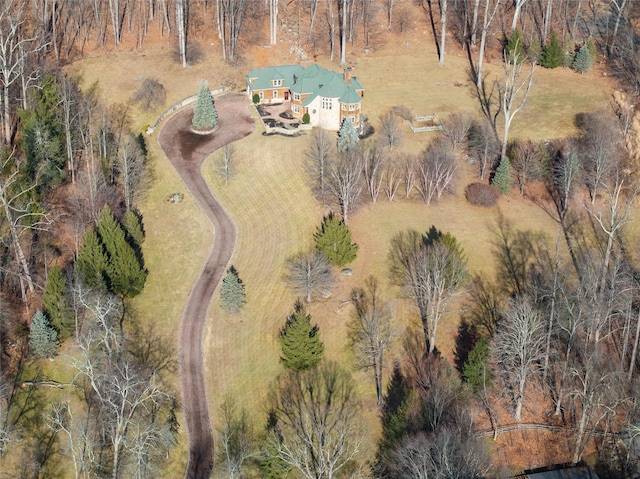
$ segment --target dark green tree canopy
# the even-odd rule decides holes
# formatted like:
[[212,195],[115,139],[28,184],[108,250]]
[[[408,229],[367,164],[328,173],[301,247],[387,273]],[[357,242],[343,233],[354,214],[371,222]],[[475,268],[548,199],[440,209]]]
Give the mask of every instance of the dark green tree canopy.
[[541,65],[546,68],[556,68],[562,65],[563,49],[562,45],[556,33],[553,31],[547,44],[543,49],[541,60]]
[[504,57],[505,61],[509,61],[511,63],[515,63],[519,64],[523,62],[526,58],[525,51],[524,41],[520,31],[517,27],[511,35],[508,40],[505,46],[504,53]]
[[31,353],[35,358],[41,359],[52,358],[56,355],[59,345],[57,337],[57,331],[50,324],[45,314],[38,310],[32,320],[29,336],[29,345]]
[[75,329],[75,324],[73,312],[67,296],[66,282],[61,268],[57,265],[53,265],[49,270],[43,298],[44,311],[50,319],[51,325],[57,330],[59,339],[63,340],[71,336]]
[[147,273],[131,245],[126,241],[125,234],[121,226],[115,219],[109,206],[105,204],[98,226],[98,231],[107,259],[106,271],[109,289],[117,295],[125,297],[133,297],[141,292],[145,284]]
[[213,98],[208,88],[206,79],[201,85],[197,95],[192,124],[194,128],[204,130],[212,129],[217,125],[218,117]]
[[318,251],[324,254],[332,265],[339,266],[343,266],[353,261],[356,257],[359,246],[351,241],[351,233],[348,227],[342,219],[330,212],[323,220],[321,224],[317,229],[314,235],[315,244]]
[[103,246],[96,232],[93,228],[89,228],[86,232],[83,238],[82,244],[78,251],[78,255],[76,265],[82,279],[89,287],[101,290],[106,290],[106,280],[105,275],[107,263],[107,258],[104,251]]
[[220,293],[220,302],[223,309],[229,313],[234,314],[238,314],[246,302],[246,297],[245,286],[240,278],[238,273],[235,267],[231,265],[222,281]]
[[302,302],[298,300],[295,304],[294,309],[291,315],[287,317],[285,326],[280,333],[280,340],[282,351],[281,361],[287,369],[298,371],[302,371],[311,369],[318,365],[323,356],[324,350],[324,346],[319,337],[319,329],[317,325],[312,325],[310,315],[308,315]]
[[463,366],[462,375],[464,382],[470,385],[473,390],[477,392],[484,387],[490,387],[492,382],[492,371],[488,364],[489,354],[489,340],[486,338],[480,338],[470,352],[466,361]]

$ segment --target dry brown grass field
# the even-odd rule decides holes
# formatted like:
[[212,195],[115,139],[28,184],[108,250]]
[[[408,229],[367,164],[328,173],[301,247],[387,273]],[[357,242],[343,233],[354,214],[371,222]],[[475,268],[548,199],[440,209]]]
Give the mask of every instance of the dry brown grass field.
[[[209,400],[215,426],[221,397],[230,393],[239,404],[247,407],[261,430],[268,386],[279,370],[278,331],[296,299],[282,280],[286,258],[312,245],[312,234],[325,212],[311,194],[305,179],[302,154],[308,138],[263,137],[259,130],[235,144],[238,172],[226,187],[214,173],[215,154],[203,165],[203,174],[236,223],[238,237],[232,261],[247,287],[247,306],[236,317],[222,313],[215,295],[205,338]],[[313,321],[319,324],[327,355],[350,366],[351,358],[347,348],[346,325],[349,318],[349,292],[371,273],[380,279],[393,306],[398,330],[417,322],[416,310],[398,296],[398,290],[386,280],[389,239],[396,233],[411,227],[423,232],[432,224],[457,236],[466,251],[471,271],[491,273],[492,227],[499,209],[488,210],[471,207],[460,192],[476,174],[467,163],[461,163],[461,176],[453,193],[428,207],[416,199],[387,202],[385,198],[359,208],[349,223],[360,249],[351,277],[340,276],[332,297],[309,306]],[[182,309],[211,244],[213,232],[156,143],[157,134],[148,137],[154,173],[153,185],[141,206],[146,230],[145,257],[150,273],[146,289],[133,303],[142,320],[153,323],[166,337],[176,337]],[[364,109],[374,124],[379,115],[397,104],[407,105],[417,114],[437,114],[443,117],[458,110],[480,114],[467,80],[467,62],[461,53],[448,54],[445,67],[438,67],[433,43],[425,32],[418,29],[401,41],[392,41],[369,52],[350,51],[349,60],[365,87]],[[103,98],[109,102],[127,103],[143,76],[154,76],[167,88],[167,106],[196,92],[201,79],[207,79],[211,87],[225,83],[241,89],[244,73],[255,65],[296,62],[286,49],[256,48],[247,55],[241,68],[234,69],[220,61],[217,49],[206,47],[204,61],[183,71],[171,58],[172,46],[152,46],[141,52],[113,52],[88,57],[69,66],[70,71],[82,74],[86,86],[98,80]],[[540,139],[573,134],[575,113],[607,107],[611,84],[598,68],[584,75],[562,69],[548,71],[538,67],[530,99],[513,123],[512,135]],[[539,207],[513,193],[500,199],[499,210],[519,228],[546,231],[554,237],[556,226]],[[457,302],[439,330],[438,349],[451,358],[461,303]],[[371,427],[376,428],[373,384],[364,373],[356,372]],[[405,127],[404,150],[419,152],[434,134],[413,134]],[[161,111],[143,113],[132,107],[135,129],[154,122]],[[177,458],[166,477],[173,477],[183,464],[181,449],[173,455]],[[185,200],[177,204],[167,203],[168,196],[185,192]],[[501,71],[496,61],[487,65],[490,78]],[[339,66],[319,57],[319,64],[338,70]],[[376,434],[368,435],[373,444]]]

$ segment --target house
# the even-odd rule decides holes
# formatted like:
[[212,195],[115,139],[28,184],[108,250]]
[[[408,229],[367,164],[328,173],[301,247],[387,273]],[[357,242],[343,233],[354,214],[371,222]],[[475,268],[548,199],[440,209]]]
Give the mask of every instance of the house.
[[258,94],[259,104],[288,104],[293,115],[301,120],[306,112],[309,116],[309,122],[312,126],[337,131],[345,118],[350,118],[358,129],[362,120],[361,108],[364,88],[358,79],[352,75],[351,68],[346,68],[342,74],[323,68],[316,64],[306,67],[299,65],[288,65],[262,68],[250,71],[246,78],[248,95],[251,100]]
[[514,477],[514,479],[598,479],[598,476],[594,470],[584,463],[581,463],[577,465],[560,465],[541,468],[525,472]]

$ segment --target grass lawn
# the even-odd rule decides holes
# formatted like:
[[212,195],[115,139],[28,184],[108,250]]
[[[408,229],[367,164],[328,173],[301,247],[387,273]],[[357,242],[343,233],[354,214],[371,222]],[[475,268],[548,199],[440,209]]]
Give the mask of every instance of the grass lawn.
[[[324,212],[308,191],[302,160],[307,138],[262,137],[259,130],[235,144],[238,172],[226,187],[214,173],[215,154],[203,165],[203,174],[236,223],[238,237],[232,261],[247,287],[247,305],[239,316],[226,315],[218,306],[219,295],[215,295],[205,336],[209,400],[215,424],[221,397],[229,393],[258,421],[263,421],[268,385],[280,370],[278,332],[296,300],[282,280],[286,258],[312,246],[312,235]],[[427,208],[421,201],[397,199],[390,203],[382,196],[377,203],[364,206],[351,217],[350,227],[360,248],[351,277],[340,276],[333,297],[309,306],[313,321],[319,324],[327,355],[350,366],[350,354],[346,348],[346,325],[350,312],[348,301],[351,288],[362,284],[369,273],[379,278],[393,304],[398,327],[417,322],[416,310],[397,298],[398,291],[386,281],[389,239],[396,233],[411,227],[423,232],[432,224],[455,235],[466,250],[471,271],[492,273],[491,231],[498,209],[484,210],[469,206],[460,192],[475,174],[463,163],[456,193]],[[143,321],[153,322],[164,335],[176,338],[181,313],[191,288],[210,249],[213,232],[158,145],[156,133],[148,138],[155,182],[141,206],[147,237],[144,247],[149,277],[144,293],[133,302]],[[365,86],[364,109],[375,125],[378,116],[395,105],[406,104],[416,114],[436,114],[442,117],[459,110],[479,113],[466,75],[467,65],[463,55],[448,55],[445,67],[439,67],[432,43],[425,34],[417,32],[412,38],[354,59],[355,72]],[[69,68],[76,73],[82,72],[87,86],[98,79],[103,97],[114,102],[127,102],[143,74],[157,78],[167,89],[167,106],[196,92],[201,78],[207,78],[212,88],[224,82],[239,82],[245,72],[232,70],[207,51],[206,61],[184,71],[171,60],[169,47],[154,47],[140,53],[112,53],[79,61]],[[513,121],[513,135],[540,139],[574,134],[573,117],[579,112],[607,107],[609,82],[596,69],[582,76],[569,70],[545,70],[538,67],[529,102]],[[541,209],[514,193],[500,200],[499,210],[522,229],[545,230],[555,236],[555,225]],[[446,356],[452,354],[460,304],[456,304],[441,326],[438,347]],[[372,429],[377,427],[373,384],[364,373],[356,373]],[[406,128],[403,149],[419,152],[434,134],[413,134]],[[132,108],[136,128],[153,123],[160,112],[142,113]],[[167,197],[176,192],[185,193],[185,200],[177,204],[166,203]],[[166,476],[172,478],[183,465],[178,458]],[[490,77],[500,72],[500,64],[487,64]],[[319,60],[325,66],[338,70],[338,66]],[[173,456],[186,458],[183,449]]]

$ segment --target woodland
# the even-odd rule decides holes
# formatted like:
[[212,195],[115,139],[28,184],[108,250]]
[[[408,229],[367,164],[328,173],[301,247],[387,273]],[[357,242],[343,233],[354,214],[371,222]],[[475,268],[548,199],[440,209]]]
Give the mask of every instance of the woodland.
[[[341,68],[394,44],[398,52],[421,34],[436,69],[462,64],[464,81],[454,86],[471,106],[440,112],[445,130],[411,137],[406,123],[419,114],[420,91],[406,93],[416,101],[397,102],[394,94],[370,96],[368,138],[361,138],[349,121],[337,133],[319,130],[298,138],[266,138],[258,132],[218,150],[202,173],[238,223],[238,249],[214,297],[210,315],[222,318],[216,339],[203,338],[212,355],[228,340],[227,359],[210,359],[229,373],[218,381],[208,369],[216,457],[207,478],[504,478],[541,465],[589,463],[602,478],[640,478],[640,353],[640,259],[635,249],[640,178],[640,118],[635,111],[640,96],[640,4],[630,0],[57,0],[0,0],[0,478],[146,478],[183,476],[187,444],[180,403],[176,333],[180,316],[161,309],[162,287],[185,292],[172,307],[183,308],[191,283],[181,274],[196,274],[202,264],[182,262],[181,250],[201,256],[206,240],[188,235],[201,227],[185,214],[181,240],[169,252],[158,247],[158,238],[172,235],[169,215],[156,213],[174,197],[196,211],[186,194],[161,189],[168,165],[148,128],[177,99],[159,70],[144,73],[124,102],[105,97],[101,81],[89,82],[73,68],[89,57],[116,71],[115,54],[126,50],[141,62],[158,44],[168,47],[170,61],[188,74],[201,63],[216,71],[209,84],[240,93],[245,72],[264,63],[264,49]],[[605,102],[575,105],[570,98],[541,107],[534,94],[541,81],[553,92],[555,72],[602,86]],[[278,211],[279,247],[255,257],[261,224],[237,213],[248,199]],[[251,151],[269,165],[295,155],[295,169],[282,162],[278,175],[248,165]],[[578,110],[566,128],[547,133],[542,117]],[[258,359],[242,370],[232,348],[241,336]],[[197,96],[209,103],[204,115],[210,128],[219,120],[204,81]],[[474,218],[490,218],[490,227],[475,231],[454,228],[458,214],[472,226]],[[266,315],[269,330],[246,329]],[[262,198],[258,178],[275,191]]]

